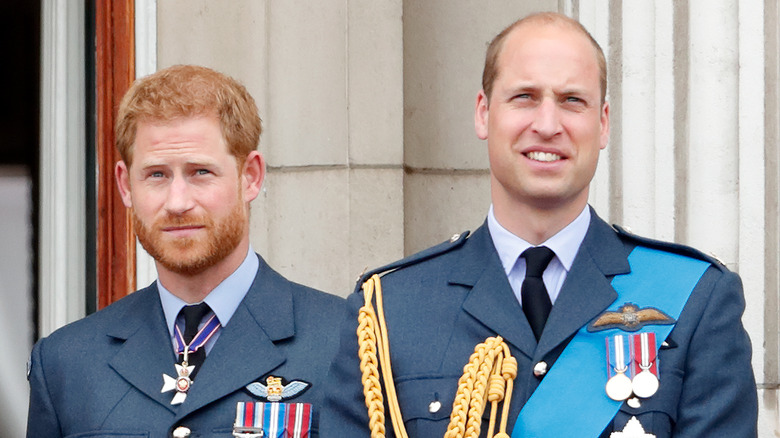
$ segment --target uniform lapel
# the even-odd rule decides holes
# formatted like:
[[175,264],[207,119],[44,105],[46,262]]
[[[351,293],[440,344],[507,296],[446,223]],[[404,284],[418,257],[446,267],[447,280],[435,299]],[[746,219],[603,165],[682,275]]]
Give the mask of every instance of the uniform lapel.
[[152,285],[146,289],[135,292],[132,298],[137,300],[122,317],[118,318],[107,335],[124,342],[108,365],[112,368],[130,384],[149,397],[173,412],[175,408],[170,405],[173,393],[161,393],[163,381],[162,374],[176,375],[174,364],[175,358],[172,345],[167,331],[156,285]]
[[591,224],[551,313],[538,346],[527,321],[506,277],[486,225],[477,229],[464,246],[461,257],[450,275],[450,283],[473,287],[462,305],[464,310],[513,345],[530,358],[541,358],[567,340],[583,326],[606,309],[618,296],[610,284],[613,276],[629,272],[628,251],[612,229],[591,210]]
[[628,252],[613,230],[591,210],[591,222],[587,233],[548,319],[535,356],[539,359],[568,339],[582,327],[602,312],[618,297],[611,285],[613,275],[628,273],[630,269],[627,259]]
[[508,281],[491,238],[486,224],[482,225],[469,239],[464,246],[461,257],[455,265],[450,278],[450,283],[473,287],[463,303],[463,310],[492,330],[529,357],[533,357],[536,346],[536,340]]
[[181,418],[208,404],[240,389],[276,368],[285,362],[287,356],[273,342],[291,337],[295,334],[292,294],[288,282],[275,272],[261,258],[257,276],[246,296],[227,325],[222,330],[220,336],[203,365],[185,402],[177,412],[177,418]]

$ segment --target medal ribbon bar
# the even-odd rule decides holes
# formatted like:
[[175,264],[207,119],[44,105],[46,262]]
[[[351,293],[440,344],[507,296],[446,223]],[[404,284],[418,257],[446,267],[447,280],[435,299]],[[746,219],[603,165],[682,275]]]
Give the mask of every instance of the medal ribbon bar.
[[286,432],[286,438],[309,438],[311,426],[311,404],[307,403],[289,403],[287,410],[287,415],[285,428]]
[[311,404],[307,403],[250,402],[238,402],[235,422],[233,432],[233,436],[238,437],[289,438],[310,438],[312,412]]
[[657,362],[656,336],[652,331],[647,333],[643,333],[631,335],[632,340],[631,345],[633,351],[632,356],[633,356],[632,367],[633,375],[636,375],[642,371],[647,370],[659,377]]
[[631,361],[630,356],[631,351],[628,336],[618,334],[606,338],[607,342],[608,360],[608,378],[611,378],[618,374],[624,374],[628,377],[632,376],[629,367]]

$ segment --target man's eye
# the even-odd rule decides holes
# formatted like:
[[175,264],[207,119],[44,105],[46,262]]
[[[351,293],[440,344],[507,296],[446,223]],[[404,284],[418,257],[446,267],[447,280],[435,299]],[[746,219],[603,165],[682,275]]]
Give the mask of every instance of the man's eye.
[[162,172],[158,171],[154,172],[151,172],[149,176],[153,178],[161,178],[165,175]]
[[575,96],[569,96],[566,98],[566,102],[575,103],[581,103],[585,102],[580,98]]
[[205,169],[198,169],[196,172],[197,175],[206,175],[212,173],[209,170]]

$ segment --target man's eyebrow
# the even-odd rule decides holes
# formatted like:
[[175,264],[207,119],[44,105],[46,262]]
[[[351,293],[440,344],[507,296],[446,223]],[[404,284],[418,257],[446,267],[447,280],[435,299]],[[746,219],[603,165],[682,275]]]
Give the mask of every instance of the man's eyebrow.
[[579,87],[569,87],[563,89],[558,92],[558,94],[565,95],[587,95],[589,91],[585,88]]
[[163,163],[155,161],[143,161],[137,163],[139,168],[141,169],[158,168],[165,167],[167,166]]

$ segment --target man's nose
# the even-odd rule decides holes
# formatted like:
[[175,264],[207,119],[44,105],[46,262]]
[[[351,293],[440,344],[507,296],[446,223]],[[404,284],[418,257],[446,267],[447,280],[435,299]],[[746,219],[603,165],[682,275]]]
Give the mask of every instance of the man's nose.
[[541,101],[537,108],[532,127],[534,131],[543,138],[550,138],[560,133],[562,129],[560,117],[560,108],[553,99],[546,98]]
[[192,193],[192,189],[185,179],[185,178],[178,176],[174,176],[170,184],[165,204],[165,208],[170,214],[179,215],[185,213],[194,207],[194,201]]

